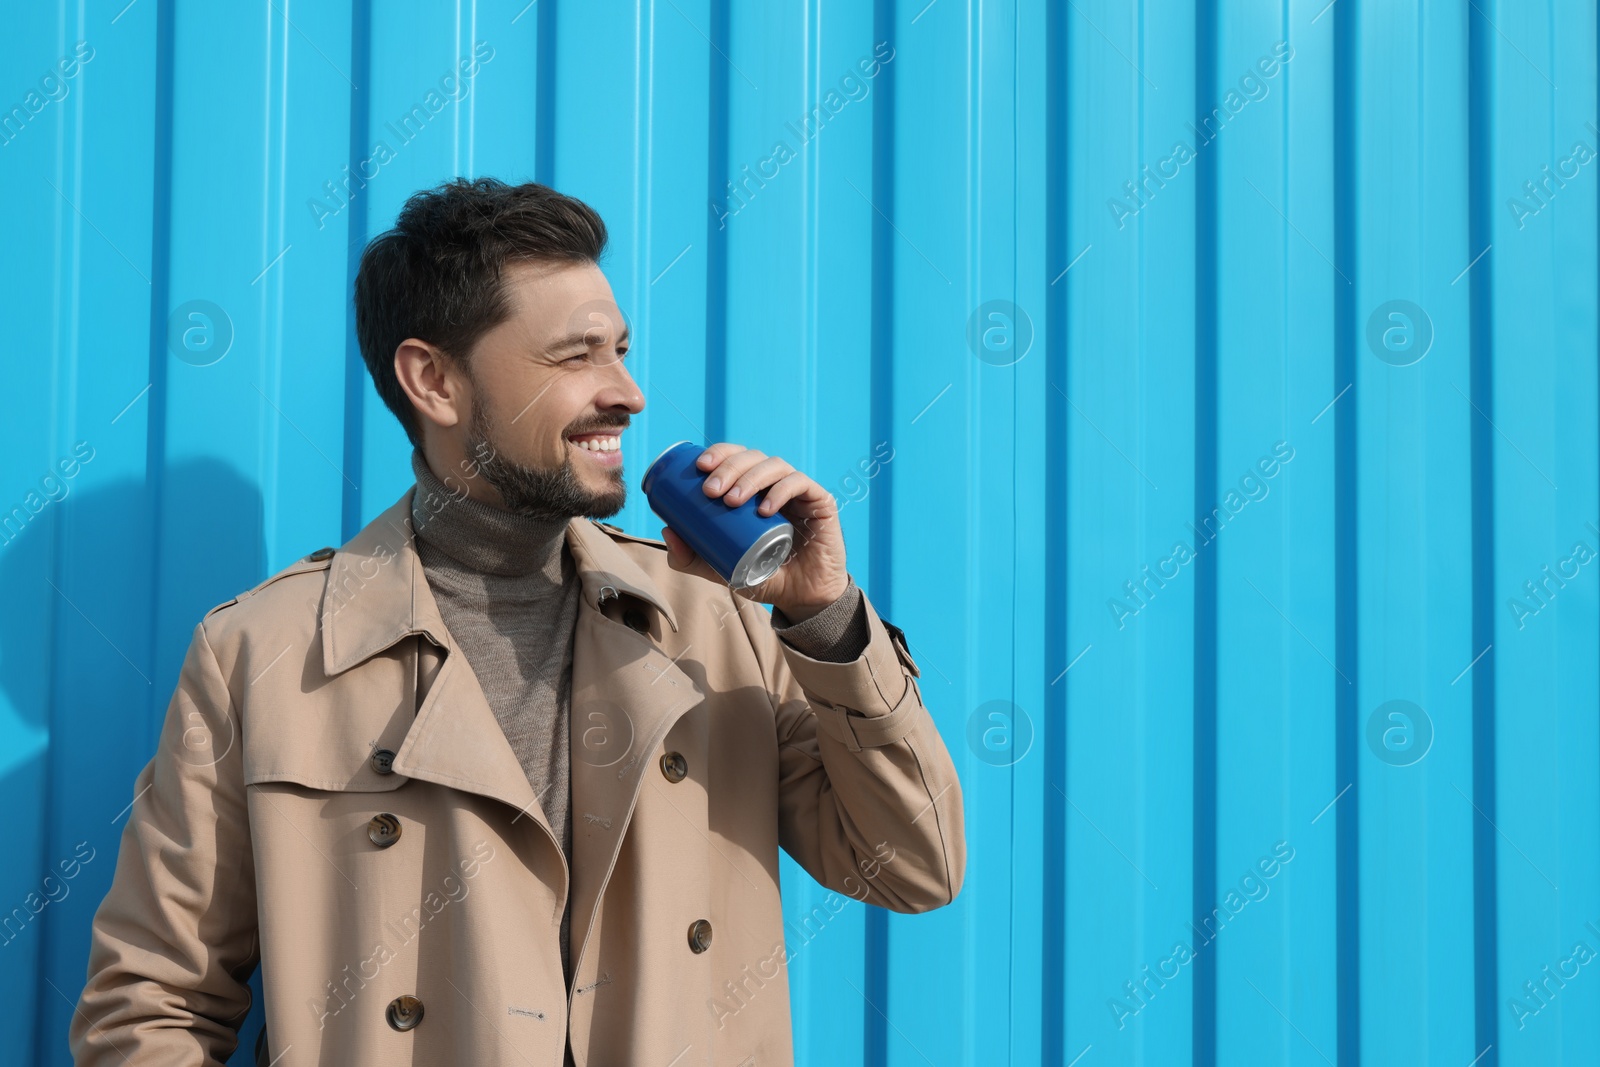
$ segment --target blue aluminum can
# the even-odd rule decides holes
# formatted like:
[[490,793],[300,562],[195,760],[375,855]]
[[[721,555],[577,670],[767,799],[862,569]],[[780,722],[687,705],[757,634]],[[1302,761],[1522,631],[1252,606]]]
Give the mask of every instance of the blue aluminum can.
[[734,588],[750,588],[770,578],[791,555],[794,541],[794,525],[777,513],[765,517],[755,511],[766,492],[759,492],[733,508],[719,497],[710,497],[702,490],[707,475],[694,464],[706,448],[683,440],[668,447],[653,461],[642,479],[642,488],[653,511],[702,558]]

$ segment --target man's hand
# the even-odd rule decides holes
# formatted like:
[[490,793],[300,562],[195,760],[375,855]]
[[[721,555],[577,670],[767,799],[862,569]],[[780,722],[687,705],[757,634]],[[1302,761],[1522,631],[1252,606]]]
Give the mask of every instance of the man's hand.
[[[789,560],[770,578],[752,589],[735,591],[741,596],[775,606],[793,623],[801,622],[825,608],[843,594],[849,584],[839,511],[835,498],[813,480],[783,460],[724,441],[711,446],[697,459],[697,469],[710,473],[702,487],[708,496],[721,499],[729,507],[741,505],[763,489],[767,490],[756,512],[764,517],[778,511],[795,526],[795,545]],[[727,583],[669,527],[662,528],[669,551],[669,564],[675,569]]]

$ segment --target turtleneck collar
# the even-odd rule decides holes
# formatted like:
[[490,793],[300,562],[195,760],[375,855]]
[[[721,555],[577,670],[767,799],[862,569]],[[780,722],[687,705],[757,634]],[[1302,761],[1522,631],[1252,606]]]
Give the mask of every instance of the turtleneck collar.
[[453,492],[434,475],[419,449],[414,447],[411,460],[418,487],[410,509],[416,537],[473,570],[496,575],[525,575],[541,571],[558,584],[562,578],[561,562],[569,520],[531,517],[510,512]]

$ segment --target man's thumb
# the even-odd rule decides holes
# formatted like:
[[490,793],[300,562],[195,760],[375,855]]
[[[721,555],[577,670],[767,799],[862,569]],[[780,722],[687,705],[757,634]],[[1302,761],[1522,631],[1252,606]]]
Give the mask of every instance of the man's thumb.
[[662,537],[668,547],[668,563],[673,569],[697,575],[711,581],[724,582],[721,576],[680,537],[668,527],[662,527]]

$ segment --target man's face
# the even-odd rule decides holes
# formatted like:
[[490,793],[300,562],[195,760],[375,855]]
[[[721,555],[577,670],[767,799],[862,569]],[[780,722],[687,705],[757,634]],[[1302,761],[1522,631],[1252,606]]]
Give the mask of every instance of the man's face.
[[[626,503],[620,434],[645,403],[623,360],[632,340],[605,276],[595,265],[513,263],[503,273],[513,315],[479,339],[468,361],[471,409],[463,441],[466,460],[501,496],[496,505],[517,513],[546,518],[611,517]],[[476,497],[483,489],[469,478],[469,492]]]

